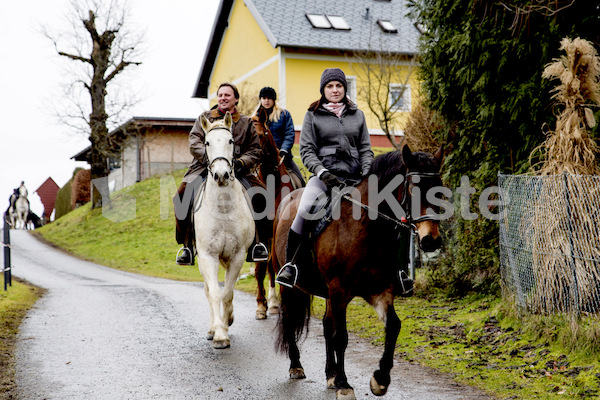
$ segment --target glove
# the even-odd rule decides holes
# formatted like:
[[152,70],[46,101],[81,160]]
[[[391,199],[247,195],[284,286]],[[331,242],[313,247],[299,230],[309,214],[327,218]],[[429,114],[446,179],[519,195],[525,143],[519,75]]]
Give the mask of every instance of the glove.
[[326,171],[321,174],[320,179],[326,186],[329,191],[331,191],[334,187],[338,187],[343,185],[343,183],[333,174],[327,171]]
[[280,156],[284,165],[288,166],[290,161],[291,161],[291,156],[288,151],[284,150],[280,150]]
[[243,173],[245,169],[245,165],[242,159],[235,159],[234,162],[234,170],[236,174],[243,174]]

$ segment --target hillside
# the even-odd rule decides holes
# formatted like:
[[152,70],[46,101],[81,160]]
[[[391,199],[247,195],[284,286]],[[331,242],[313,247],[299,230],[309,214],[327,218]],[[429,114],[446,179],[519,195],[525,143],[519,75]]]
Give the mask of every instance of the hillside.
[[153,178],[138,183],[115,194],[111,200],[111,206],[91,211],[89,203],[77,209],[36,231],[47,240],[82,258],[117,269],[171,279],[196,281],[202,279],[196,267],[189,266],[185,267],[179,266],[174,262],[176,253],[180,246],[175,242],[174,219],[172,197],[183,176],[184,170],[175,173],[171,176]]

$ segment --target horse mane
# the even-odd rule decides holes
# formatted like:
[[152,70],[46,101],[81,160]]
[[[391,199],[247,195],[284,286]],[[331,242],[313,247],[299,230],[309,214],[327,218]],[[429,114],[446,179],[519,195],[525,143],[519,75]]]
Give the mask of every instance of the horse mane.
[[209,125],[208,131],[210,131],[216,128],[226,128],[226,123],[225,125],[224,119],[217,119],[211,122],[210,123],[210,127]]
[[380,181],[386,177],[394,176],[404,172],[406,168],[403,161],[401,153],[399,150],[394,151],[382,154],[375,157],[370,168],[369,175],[375,174]]
[[[377,176],[380,186],[384,186],[392,180],[395,176],[406,173],[407,167],[404,161],[401,150],[396,150],[382,154],[374,158],[374,159],[369,172],[369,176],[373,174]],[[413,160],[416,166],[414,169],[420,172],[438,172],[439,168],[430,153],[422,152],[413,152],[412,154]]]

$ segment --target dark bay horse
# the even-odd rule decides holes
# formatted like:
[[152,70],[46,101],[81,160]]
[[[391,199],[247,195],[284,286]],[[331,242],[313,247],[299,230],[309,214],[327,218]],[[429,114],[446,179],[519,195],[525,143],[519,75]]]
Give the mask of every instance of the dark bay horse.
[[[252,117],[255,129],[260,139],[263,154],[258,169],[258,176],[267,186],[267,188],[273,188],[274,210],[276,210],[283,197],[295,189],[302,187],[302,182],[297,175],[289,171],[283,163],[277,146],[274,139],[267,126],[267,121],[268,117],[264,109],[261,108],[258,115]],[[279,314],[280,297],[275,288],[275,283],[276,271],[272,268],[271,255],[268,261],[255,262],[255,275],[257,283],[257,304],[256,319],[267,319],[267,309],[270,314]],[[267,272],[269,273],[269,291],[267,300],[264,282]],[[263,234],[263,239],[272,240],[272,231],[267,234]],[[269,185],[269,179],[273,180]]]
[[[432,251],[440,247],[441,239],[438,227],[439,219],[431,215],[436,209],[426,199],[427,190],[441,185],[439,174],[442,157],[441,149],[433,156],[426,153],[412,153],[406,145],[402,150],[381,155],[374,159],[369,179],[365,179],[355,187],[352,201],[345,196],[339,203],[340,212],[311,244],[303,246],[304,257],[298,263],[301,275],[312,269],[320,273],[326,287],[326,308],[323,322],[326,345],[326,376],[328,387],[335,388],[337,399],[355,399],[354,391],[347,381],[344,366],[344,357],[348,342],[346,319],[347,306],[354,297],[361,297],[373,307],[385,325],[385,347],[378,369],[374,373],[370,384],[372,392],[379,396],[385,394],[389,385],[394,351],[401,324],[394,309],[394,296],[400,293],[398,271],[402,266],[398,256],[400,229],[415,229],[418,233],[420,247],[425,251]],[[310,316],[310,295],[304,290],[281,287],[282,300],[278,331],[277,349],[288,354],[291,362],[289,371],[291,380],[305,378],[297,342],[308,328]],[[295,191],[280,204],[275,221],[274,261],[279,269],[285,260],[285,250],[288,233],[299,203],[301,189]],[[392,188],[386,201],[380,203],[375,211],[368,199],[375,196],[368,187],[376,187],[379,194],[387,187]],[[407,212],[404,219],[397,215],[398,205]],[[358,215],[353,215],[353,207],[358,207]],[[306,253],[313,253],[307,260]]]

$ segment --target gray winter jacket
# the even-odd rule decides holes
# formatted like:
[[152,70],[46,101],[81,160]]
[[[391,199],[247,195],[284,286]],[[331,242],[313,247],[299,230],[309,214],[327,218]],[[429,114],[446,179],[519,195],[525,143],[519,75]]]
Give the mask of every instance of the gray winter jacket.
[[305,116],[299,140],[301,158],[303,163],[310,172],[317,174],[324,168],[341,177],[348,177],[359,178],[367,175],[373,159],[370,138],[363,112],[349,101],[340,119],[316,101],[309,108]]

